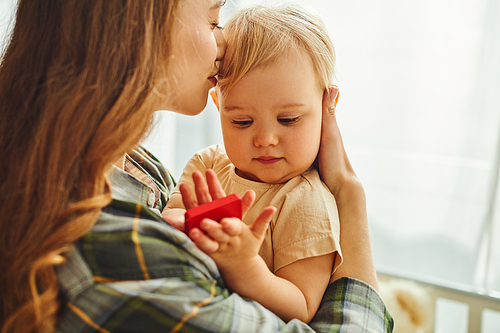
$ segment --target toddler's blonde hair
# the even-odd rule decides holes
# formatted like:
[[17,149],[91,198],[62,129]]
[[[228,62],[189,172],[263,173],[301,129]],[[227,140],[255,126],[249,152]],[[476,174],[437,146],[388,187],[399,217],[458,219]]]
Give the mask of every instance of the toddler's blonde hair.
[[275,7],[257,6],[248,7],[236,13],[225,25],[224,34],[228,45],[225,56],[220,65],[218,87],[224,96],[247,72],[256,67],[268,65],[291,50],[296,49],[303,50],[309,55],[317,75],[318,83],[321,89],[325,89],[330,85],[334,75],[335,51],[325,25],[319,17],[294,4],[288,4]]

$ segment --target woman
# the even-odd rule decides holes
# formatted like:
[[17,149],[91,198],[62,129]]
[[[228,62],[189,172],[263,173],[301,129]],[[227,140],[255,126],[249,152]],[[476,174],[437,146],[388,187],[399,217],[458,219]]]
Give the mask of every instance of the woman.
[[[190,329],[194,331],[276,331],[287,327],[277,317],[256,303],[244,301],[224,287],[214,263],[191,243],[185,235],[163,221],[156,212],[166,204],[171,178],[147,152],[128,154],[149,131],[154,110],[166,109],[193,116],[204,109],[209,89],[215,85],[216,63],[224,54],[224,42],[218,24],[221,0],[64,0],[54,1],[19,0],[16,22],[11,41],[3,56],[0,71],[0,148],[2,154],[0,173],[0,258],[2,273],[0,280],[0,320],[3,332],[89,331],[157,331]],[[342,321],[341,316],[349,316],[349,324],[366,321],[351,309],[331,306],[338,296],[347,299],[357,290],[367,297],[363,313],[375,308],[386,311],[379,297],[366,283],[377,286],[369,242],[363,191],[346,157],[333,114],[328,114],[334,99],[326,93],[324,108],[324,130],[320,155],[320,172],[338,201],[345,263],[337,270],[317,316],[309,325],[318,330],[326,330]],[[197,192],[199,204],[221,196],[216,183],[206,184],[201,181]],[[310,326],[292,320],[287,328],[310,332]],[[390,322],[384,329],[391,330],[390,317],[387,313],[385,319]],[[333,324],[332,311],[339,313]],[[350,290],[340,295],[335,290]],[[114,167],[115,163],[127,171]]]

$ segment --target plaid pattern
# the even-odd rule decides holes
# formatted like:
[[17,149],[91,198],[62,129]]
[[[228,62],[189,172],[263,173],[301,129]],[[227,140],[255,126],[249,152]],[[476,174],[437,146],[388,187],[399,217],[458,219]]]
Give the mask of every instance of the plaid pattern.
[[110,176],[114,198],[111,204],[105,208],[93,229],[75,244],[74,250],[68,254],[66,263],[56,268],[61,287],[64,304],[56,332],[313,332],[313,329],[319,332],[391,332],[394,324],[379,295],[363,282],[347,278],[340,279],[329,286],[318,313],[309,326],[297,320],[293,320],[286,324],[259,304],[230,293],[224,285],[215,263],[192,243],[187,236],[169,225],[158,214],[162,209],[174,184],[172,177],[146,150],[139,150],[129,155],[155,183],[162,193],[159,202],[149,208],[146,199],[152,189],[142,181],[116,168]]
[[171,174],[166,170],[161,162],[147,150],[141,147],[139,147],[125,155],[124,170],[136,177],[150,188],[154,190],[155,198],[153,208],[158,208],[161,212],[165,206],[172,191],[176,184]]
[[379,295],[374,289],[359,280],[348,278],[342,278],[329,285],[322,300],[320,308],[311,322],[311,326],[318,332],[358,332],[363,333],[388,332],[392,332],[394,324],[393,319]]

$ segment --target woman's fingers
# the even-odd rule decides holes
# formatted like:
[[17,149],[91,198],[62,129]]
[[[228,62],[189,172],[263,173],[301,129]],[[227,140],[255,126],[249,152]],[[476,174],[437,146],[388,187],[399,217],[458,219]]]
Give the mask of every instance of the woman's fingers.
[[319,172],[323,180],[334,195],[346,180],[355,177],[355,174],[350,163],[345,150],[335,114],[335,109],[339,94],[337,86],[330,86],[325,91],[323,99],[323,115],[321,141],[318,157]]
[[329,139],[329,137],[325,137],[339,134],[339,131],[336,119],[336,107],[339,95],[339,91],[337,86],[331,84],[325,91],[323,96],[322,125],[322,139]]
[[[323,109],[324,113],[325,111],[330,115],[335,115],[336,106],[338,101],[340,91],[336,85],[331,85],[325,90],[323,101]],[[327,96],[325,96],[326,93]]]

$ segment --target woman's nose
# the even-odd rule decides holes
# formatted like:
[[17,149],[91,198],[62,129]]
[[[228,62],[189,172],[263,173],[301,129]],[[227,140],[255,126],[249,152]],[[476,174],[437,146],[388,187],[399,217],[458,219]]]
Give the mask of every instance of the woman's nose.
[[214,34],[217,44],[217,56],[216,60],[219,61],[222,59],[225,53],[226,47],[227,46],[223,33],[223,29],[221,28],[216,28],[214,32]]

